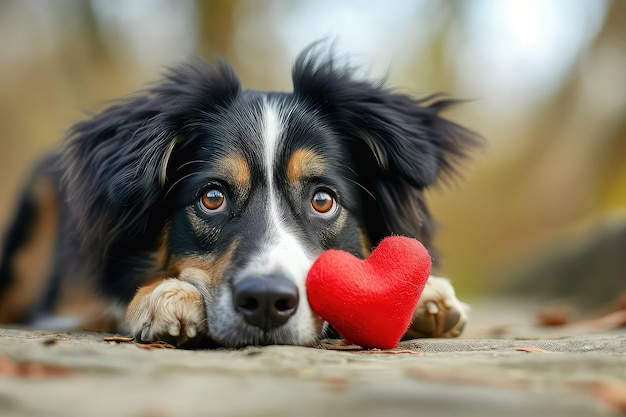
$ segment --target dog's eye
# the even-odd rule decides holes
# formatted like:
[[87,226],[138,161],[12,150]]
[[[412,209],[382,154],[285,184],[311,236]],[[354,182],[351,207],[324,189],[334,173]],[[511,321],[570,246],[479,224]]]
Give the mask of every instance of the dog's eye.
[[313,197],[311,201],[311,206],[314,211],[321,214],[332,214],[336,206],[336,202],[334,198],[327,192],[323,191],[318,191]]
[[203,193],[201,198],[201,202],[204,208],[209,211],[214,212],[224,210],[226,205],[225,203],[226,201],[224,193],[219,189],[215,188],[212,188]]

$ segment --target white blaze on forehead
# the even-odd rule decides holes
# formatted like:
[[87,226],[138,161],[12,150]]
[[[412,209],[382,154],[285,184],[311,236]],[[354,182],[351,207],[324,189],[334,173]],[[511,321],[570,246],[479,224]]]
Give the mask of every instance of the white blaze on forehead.
[[268,192],[267,217],[268,224],[266,240],[267,244],[261,255],[267,269],[271,271],[283,270],[289,274],[291,279],[298,281],[305,278],[294,275],[301,275],[304,267],[304,277],[312,262],[307,255],[296,233],[287,226],[283,216],[283,211],[288,210],[288,206],[280,203],[278,188],[274,182],[274,176],[277,169],[277,156],[281,143],[281,138],[285,129],[285,118],[288,112],[277,103],[265,101],[263,109],[263,148],[265,168],[266,182]]
[[298,288],[300,295],[300,304],[295,315],[287,325],[293,329],[301,341],[311,338],[315,331],[313,327],[313,316],[308,304],[305,284],[307,273],[315,258],[312,254],[308,254],[294,228],[289,226],[285,220],[284,215],[289,206],[280,199],[278,187],[274,180],[276,171],[278,169],[277,156],[282,145],[282,139],[285,129],[285,120],[288,116],[289,109],[284,108],[275,102],[265,101],[263,106],[262,123],[262,140],[267,194],[266,218],[267,223],[266,234],[262,247],[242,273],[242,276],[281,273],[294,282]]
[[264,101],[262,120],[263,126],[262,133],[264,160],[264,164],[267,181],[269,186],[270,192],[274,191],[272,187],[273,183],[273,175],[276,155],[278,148],[278,144],[283,131],[283,124],[279,113],[279,109],[277,105]]

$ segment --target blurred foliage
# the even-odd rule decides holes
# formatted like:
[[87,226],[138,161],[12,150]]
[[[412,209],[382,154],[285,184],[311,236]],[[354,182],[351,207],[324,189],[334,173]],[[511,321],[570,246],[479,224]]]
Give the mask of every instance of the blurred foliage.
[[[125,96],[159,77],[163,67],[198,56],[211,60],[223,56],[233,64],[248,88],[289,90],[289,64],[298,49],[321,36],[334,37],[334,29],[311,33],[311,27],[326,30],[325,23],[342,25],[339,37],[347,35],[348,44],[338,48],[388,70],[390,84],[416,94],[439,91],[476,99],[450,112],[447,116],[483,134],[490,144],[466,168],[467,177],[450,186],[441,186],[428,194],[442,229],[437,243],[443,254],[444,273],[452,277],[463,295],[494,288],[494,282],[511,276],[569,242],[583,241],[607,224],[606,218],[621,226],[626,220],[626,1],[602,2],[597,34],[591,25],[570,29],[572,34],[588,34],[589,42],[579,44],[558,80],[518,96],[501,87],[513,87],[527,76],[547,74],[556,61],[546,60],[543,67],[520,66],[514,75],[497,81],[490,71],[489,63],[498,62],[489,50],[474,55],[471,40],[500,36],[480,20],[506,2],[483,1],[423,2],[334,2],[253,0],[173,1],[69,0],[50,2],[43,0],[0,0],[0,89],[1,175],[0,225],[7,225],[17,191],[33,160],[56,143],[68,127],[87,112],[101,110],[108,100]],[[562,8],[583,4],[584,0],[557,3]],[[543,48],[546,40],[538,37],[535,48]],[[537,3],[543,8],[554,2]]]

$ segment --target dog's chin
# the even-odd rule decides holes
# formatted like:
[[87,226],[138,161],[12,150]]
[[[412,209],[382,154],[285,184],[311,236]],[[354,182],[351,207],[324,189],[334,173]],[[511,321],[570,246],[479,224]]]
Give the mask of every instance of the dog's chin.
[[249,346],[286,345],[309,346],[316,346],[321,338],[321,333],[304,337],[293,332],[288,326],[284,326],[265,332],[259,329],[245,325],[234,328],[224,334],[210,334],[212,342],[220,346],[228,348],[240,348]]
[[208,320],[209,336],[213,343],[223,347],[232,348],[239,348],[247,346],[283,345],[314,346],[318,344],[328,325],[320,318],[314,315],[311,319],[303,321],[301,317],[294,317],[287,323],[279,327],[266,331],[248,324],[240,316],[233,315],[221,315],[219,320]]
[[264,331],[254,326],[250,326],[241,320],[238,324],[222,325],[216,323],[210,327],[209,336],[213,343],[223,347],[232,348],[239,348],[249,346],[283,345],[314,346],[318,344],[321,339],[326,325],[316,326],[312,322],[311,331],[304,332],[290,323],[268,331]]

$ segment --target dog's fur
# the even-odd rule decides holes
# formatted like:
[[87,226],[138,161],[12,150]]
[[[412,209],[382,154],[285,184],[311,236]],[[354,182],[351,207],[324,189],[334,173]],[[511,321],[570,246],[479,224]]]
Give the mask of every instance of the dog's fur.
[[[439,112],[455,102],[435,95],[419,100],[386,89],[381,83],[357,79],[353,69],[310,47],[302,53],[293,68],[293,93],[262,92],[242,89],[232,69],[223,63],[214,68],[202,63],[172,69],[161,83],[74,126],[60,150],[39,164],[23,193],[16,217],[5,238],[0,268],[0,322],[31,322],[44,327],[71,326],[109,328],[116,323],[102,318],[117,318],[125,311],[125,327],[139,340],[165,339],[182,346],[208,342],[224,346],[271,343],[313,345],[325,334],[326,324],[309,309],[306,298],[305,277],[312,262],[324,249],[339,248],[364,258],[383,237],[396,234],[418,238],[431,252],[434,227],[423,193],[443,175],[455,173],[455,162],[480,141],[475,134],[439,116]],[[408,336],[458,336],[465,321],[465,311],[447,280],[432,276],[419,304]],[[264,316],[259,324],[248,319],[250,305],[237,301],[239,288],[252,279],[289,286],[291,302],[280,307],[279,314],[287,314],[286,322],[274,323]]]

